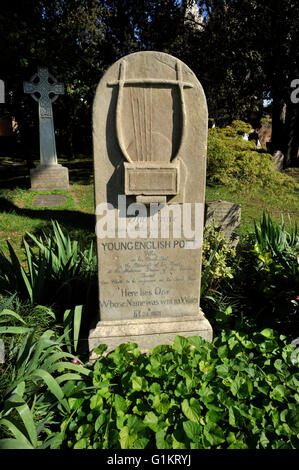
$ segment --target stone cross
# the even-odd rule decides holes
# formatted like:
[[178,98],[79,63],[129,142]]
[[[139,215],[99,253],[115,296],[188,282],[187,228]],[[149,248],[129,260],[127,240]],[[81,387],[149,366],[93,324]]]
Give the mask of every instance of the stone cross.
[[64,85],[60,83],[49,73],[47,68],[39,67],[37,73],[32,76],[29,82],[24,82],[24,93],[31,94],[32,98],[38,102],[39,106],[39,119],[40,141],[40,162],[42,166],[57,165],[57,157],[55,139],[53,117],[52,104],[58,97],[58,95],[64,94]]

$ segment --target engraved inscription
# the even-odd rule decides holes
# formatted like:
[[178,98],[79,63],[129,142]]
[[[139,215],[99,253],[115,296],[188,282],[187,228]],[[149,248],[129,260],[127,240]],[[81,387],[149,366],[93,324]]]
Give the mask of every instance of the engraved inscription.
[[[198,266],[191,262],[186,263],[184,254],[185,240],[154,240],[101,242],[101,251],[111,258],[111,265],[105,274],[100,277],[100,289],[102,293],[100,303],[102,315],[113,310],[119,311],[123,318],[148,318],[174,316],[172,317],[180,317],[183,306],[185,315],[192,315],[198,308],[199,301],[198,282]],[[179,295],[182,284],[187,286],[183,295]],[[121,261],[123,252],[127,252],[125,261]],[[172,255],[176,252],[176,257]]]

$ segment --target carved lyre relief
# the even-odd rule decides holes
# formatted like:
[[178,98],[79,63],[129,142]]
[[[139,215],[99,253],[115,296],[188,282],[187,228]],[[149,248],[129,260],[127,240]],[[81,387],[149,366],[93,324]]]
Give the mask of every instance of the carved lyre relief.
[[125,159],[125,195],[136,195],[138,201],[146,202],[157,201],[166,202],[166,196],[174,196],[179,193],[180,153],[184,140],[186,129],[186,113],[184,95],[184,88],[193,88],[192,83],[183,82],[181,64],[178,60],[175,65],[176,71],[176,80],[151,78],[126,78],[127,64],[124,59],[120,64],[118,81],[108,83],[108,86],[118,86],[118,96],[116,110],[116,128],[119,145]]

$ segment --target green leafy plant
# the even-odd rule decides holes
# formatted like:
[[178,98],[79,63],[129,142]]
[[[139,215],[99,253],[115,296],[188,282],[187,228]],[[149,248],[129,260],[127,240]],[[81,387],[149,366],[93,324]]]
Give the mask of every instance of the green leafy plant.
[[211,225],[204,228],[204,233],[202,263],[201,296],[213,295],[217,290],[222,281],[225,280],[232,279],[234,274],[234,259],[236,255],[235,248],[231,247],[224,235],[220,227]]
[[298,366],[293,364],[290,357],[293,349],[284,336],[279,336],[270,328],[249,336],[237,331],[224,332],[210,344],[197,336],[186,338],[178,336],[172,345],[161,345],[150,351],[148,355],[142,355],[134,343],[123,344],[105,356],[105,344],[96,350],[99,356],[92,368],[93,386],[105,385],[97,390],[86,390],[85,398],[68,398],[71,409],[69,416],[65,416],[61,425],[64,435],[61,448],[166,449],[233,449],[258,448],[263,449],[298,448],[299,379]]
[[[75,305],[78,291],[83,292],[88,296],[90,289],[90,281],[94,271],[95,259],[93,244],[81,254],[79,250],[77,241],[71,241],[69,236],[65,234],[57,222],[52,222],[53,233],[43,235],[38,238],[31,234],[26,234],[34,245],[32,246],[24,239],[24,246],[27,264],[27,272],[23,267],[12,246],[7,242],[11,259],[6,258],[4,254],[0,251],[0,292],[5,293],[17,292],[20,297],[24,299],[28,298],[32,304],[50,304],[59,300],[64,305]],[[78,281],[81,285],[80,291],[77,285]],[[82,269],[83,262],[86,269]]]
[[0,448],[10,449],[21,448],[21,449],[55,447],[61,441],[61,436],[58,432],[53,438],[51,427],[55,422],[53,418],[58,408],[62,414],[70,411],[67,396],[73,389],[76,383],[89,375],[91,371],[78,362],[74,363],[74,356],[62,350],[64,338],[55,336],[52,330],[47,330],[38,340],[34,339],[34,332],[29,332],[14,353],[14,357],[10,359],[14,365],[11,381],[5,393],[5,397],[0,412],[0,427],[6,437],[0,440]]
[[264,312],[271,314],[277,312],[277,321],[282,314],[285,322],[289,321],[294,325],[296,321],[296,315],[293,314],[292,302],[298,294],[299,290],[299,237],[297,226],[292,226],[287,230],[283,220],[280,224],[274,223],[269,214],[264,213],[259,223],[255,223],[255,241],[253,249],[253,260],[251,257],[251,269],[252,273],[251,280],[252,285],[260,302],[260,305]]

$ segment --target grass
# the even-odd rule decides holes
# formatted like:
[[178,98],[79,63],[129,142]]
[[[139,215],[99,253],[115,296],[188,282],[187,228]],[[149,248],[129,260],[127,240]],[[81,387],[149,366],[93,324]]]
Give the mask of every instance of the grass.
[[[28,232],[38,234],[43,230],[47,231],[51,226],[51,220],[56,220],[67,229],[72,239],[77,239],[80,243],[88,245],[90,239],[95,237],[93,170],[91,157],[83,157],[70,161],[60,159],[60,163],[69,168],[70,178],[72,186],[70,191],[56,191],[48,192],[28,191],[30,184],[26,162],[18,159],[14,166],[11,159],[1,159],[0,192],[0,248],[7,252],[6,240],[10,241],[19,254],[23,253],[21,244],[23,236]],[[227,186],[206,186],[206,200],[209,201],[221,199],[241,204],[242,214],[240,232],[245,233],[253,230],[253,219],[257,220],[265,209],[271,214],[273,220],[280,221],[282,213],[287,225],[289,221],[299,223],[299,194],[290,194],[287,198],[279,194],[279,187],[276,194],[265,194],[262,190],[250,191],[242,189],[233,191]],[[66,200],[63,204],[53,207],[37,207],[33,205],[34,199],[39,194],[62,194],[66,196]],[[299,168],[293,168],[285,172],[299,181]]]
[[[206,190],[206,201],[220,200],[224,200],[239,204],[241,205],[241,221],[240,232],[244,234],[253,230],[253,221],[259,219],[263,211],[267,210],[270,214],[273,220],[279,222],[281,221],[281,217],[283,215],[286,225],[296,222],[299,226],[299,193],[291,194],[287,199],[285,195],[273,194],[267,194],[261,190],[257,190],[255,191],[243,189],[232,191],[228,186],[211,186],[207,185]],[[299,182],[299,169],[293,176],[297,177]]]

